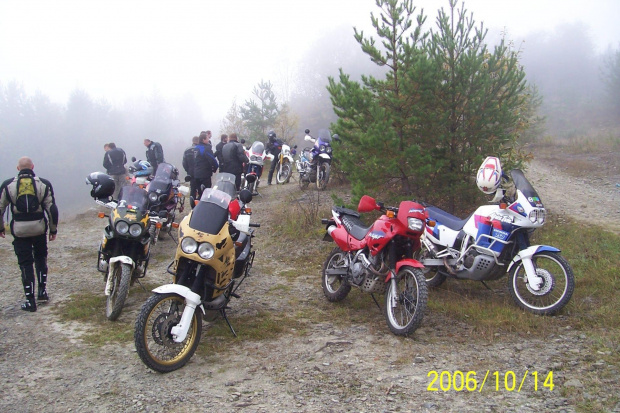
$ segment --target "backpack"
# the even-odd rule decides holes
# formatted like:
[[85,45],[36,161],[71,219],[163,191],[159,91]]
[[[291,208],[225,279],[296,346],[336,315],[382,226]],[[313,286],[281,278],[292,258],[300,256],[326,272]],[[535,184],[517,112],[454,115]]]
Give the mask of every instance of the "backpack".
[[36,185],[34,177],[30,175],[25,175],[17,177],[16,198],[14,205],[16,210],[22,213],[34,213],[39,209],[40,203],[37,194]]

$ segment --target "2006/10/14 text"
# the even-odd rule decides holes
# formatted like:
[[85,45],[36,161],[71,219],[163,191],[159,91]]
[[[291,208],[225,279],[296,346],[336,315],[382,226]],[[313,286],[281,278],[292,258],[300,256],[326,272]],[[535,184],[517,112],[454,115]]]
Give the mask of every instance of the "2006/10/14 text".
[[459,370],[453,372],[432,370],[426,376],[432,378],[427,388],[428,391],[441,391],[446,392],[452,390],[457,391],[482,392],[485,385],[493,391],[498,391],[519,392],[526,389],[524,386],[533,386],[534,391],[544,390],[553,391],[554,387],[553,380],[553,371],[549,371],[543,379],[543,374],[539,375],[538,371],[532,371],[526,370],[523,375],[517,375],[514,371],[508,370],[503,374],[498,371],[493,371],[487,370],[482,381],[478,380],[478,375],[476,371],[471,371],[463,372]]

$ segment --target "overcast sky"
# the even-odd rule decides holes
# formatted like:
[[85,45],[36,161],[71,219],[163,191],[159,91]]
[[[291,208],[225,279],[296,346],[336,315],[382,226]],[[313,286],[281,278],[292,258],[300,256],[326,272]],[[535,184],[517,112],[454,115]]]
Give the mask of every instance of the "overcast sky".
[[[374,0],[120,0],[0,0],[0,83],[15,80],[22,83],[29,94],[38,90],[62,104],[73,90],[81,88],[95,98],[105,98],[118,104],[126,97],[152,94],[154,90],[169,98],[192,93],[203,107],[207,119],[218,119],[224,116],[234,99],[241,103],[250,96],[252,89],[261,79],[275,81],[275,73],[282,72],[282,67],[294,68],[297,61],[312,43],[330,29],[343,25],[369,28],[370,11],[378,12]],[[506,29],[509,37],[521,37],[533,31],[552,31],[558,24],[582,21],[589,27],[598,51],[620,46],[620,0],[466,0],[465,5],[477,21],[494,30]],[[433,25],[437,9],[448,6],[448,0],[417,0],[413,3],[424,9]]]

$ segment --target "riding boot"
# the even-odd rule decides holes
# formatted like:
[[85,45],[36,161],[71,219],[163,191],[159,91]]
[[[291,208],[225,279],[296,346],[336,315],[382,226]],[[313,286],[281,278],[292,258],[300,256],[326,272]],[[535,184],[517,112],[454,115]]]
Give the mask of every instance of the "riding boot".
[[27,302],[26,300],[21,306],[22,310],[33,312],[36,311],[36,303],[34,295],[34,287],[35,281],[34,270],[31,264],[30,266],[20,266],[22,278],[22,281]]
[[37,275],[38,287],[38,295],[37,297],[38,301],[48,301],[49,299],[46,288],[47,282],[47,273],[48,271],[45,259],[41,260],[35,260],[35,266]]

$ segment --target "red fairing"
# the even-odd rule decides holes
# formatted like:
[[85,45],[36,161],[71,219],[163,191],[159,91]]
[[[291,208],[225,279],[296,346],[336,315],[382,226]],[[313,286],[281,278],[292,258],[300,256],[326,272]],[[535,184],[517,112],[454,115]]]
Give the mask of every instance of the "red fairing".
[[339,226],[331,232],[331,237],[341,250],[346,251],[353,251],[357,250],[362,249],[366,246],[366,239],[360,241],[349,235],[345,228],[341,226]]
[[228,206],[230,216],[232,220],[237,220],[238,217],[241,209],[237,198],[229,203],[229,208]]

